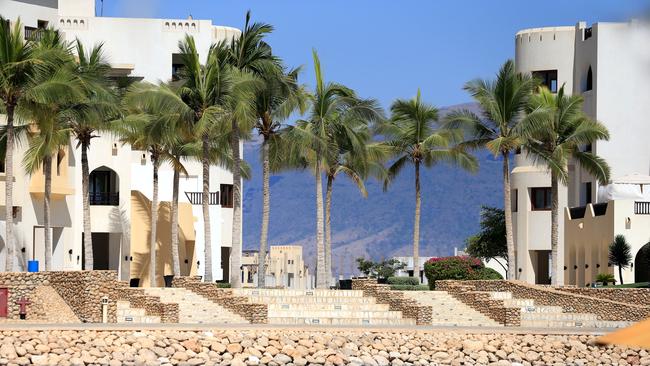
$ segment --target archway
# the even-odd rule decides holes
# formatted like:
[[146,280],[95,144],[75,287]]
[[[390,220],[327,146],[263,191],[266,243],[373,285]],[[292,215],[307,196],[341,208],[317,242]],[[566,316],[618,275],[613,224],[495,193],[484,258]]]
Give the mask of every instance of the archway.
[[650,242],[641,247],[641,248],[636,255],[634,264],[635,274],[635,282],[650,282]]
[[103,166],[91,171],[89,178],[89,195],[90,205],[116,206],[119,205],[119,178],[116,172],[108,167]]

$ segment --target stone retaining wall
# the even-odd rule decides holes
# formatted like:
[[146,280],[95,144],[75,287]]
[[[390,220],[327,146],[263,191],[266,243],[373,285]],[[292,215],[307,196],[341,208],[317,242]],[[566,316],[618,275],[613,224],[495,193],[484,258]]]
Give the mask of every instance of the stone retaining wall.
[[637,305],[577,294],[567,292],[552,288],[532,285],[519,281],[493,280],[459,281],[447,280],[436,283],[438,289],[438,284],[442,285],[441,290],[455,286],[462,285],[467,289],[477,291],[496,292],[511,292],[515,298],[534,300],[537,305],[554,306],[561,306],[565,312],[589,313],[597,315],[600,320],[623,321],[639,321],[650,317],[650,306]]
[[0,288],[8,288],[9,293],[8,310],[8,318],[13,319],[19,319],[19,307],[16,302],[23,296],[31,300],[32,304],[27,306],[27,320],[33,320],[46,321],[53,317],[47,313],[51,310],[39,298],[35,290],[40,286],[51,286],[66,303],[81,322],[97,323],[102,322],[102,301],[104,297],[108,298],[107,321],[113,323],[117,321],[117,300],[129,301],[131,306],[145,309],[147,315],[160,316],[162,322],[178,322],[178,304],[163,304],[158,297],[146,296],[143,289],[130,288],[127,282],[117,281],[117,273],[113,271],[53,271],[51,272],[8,272],[0,273]]
[[236,296],[231,289],[225,288],[219,288],[216,283],[202,283],[198,277],[178,277],[173,279],[173,286],[178,287],[185,288],[205,297],[211,301],[240,316],[254,324],[264,324],[268,323],[268,307],[266,304],[250,303],[247,297],[243,296]]
[[639,305],[650,306],[650,288],[563,288],[557,288],[557,290],[570,293],[615,301],[625,303]]
[[362,290],[365,296],[374,297],[379,304],[388,304],[390,310],[402,312],[402,317],[415,319],[417,325],[432,325],[432,307],[419,304],[415,299],[408,298],[401,292],[391,290],[389,285],[379,284],[373,279],[352,279],[352,290]]
[[489,292],[481,291],[476,291],[474,287],[451,281],[444,281],[440,282],[436,281],[436,289],[442,291],[446,291],[455,298],[460,301],[505,326],[521,326],[521,312],[519,308],[506,307],[503,300],[492,299]]

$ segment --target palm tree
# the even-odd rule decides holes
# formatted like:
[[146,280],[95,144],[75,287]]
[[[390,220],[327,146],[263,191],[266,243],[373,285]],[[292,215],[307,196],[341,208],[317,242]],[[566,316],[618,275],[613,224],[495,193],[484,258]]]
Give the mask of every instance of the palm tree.
[[623,282],[622,271],[630,265],[632,259],[631,248],[624,235],[616,235],[614,241],[610,244],[609,249],[609,262],[613,265],[618,266],[620,283],[622,286]]
[[553,285],[558,285],[558,269],[559,263],[558,252],[559,230],[559,200],[558,183],[567,184],[568,178],[568,162],[572,159],[601,183],[609,181],[610,171],[608,164],[601,158],[589,151],[582,151],[581,147],[600,140],[609,140],[609,134],[606,127],[599,122],[591,119],[582,111],[583,98],[577,95],[573,96],[565,95],[563,86],[556,95],[545,88],[540,88],[539,92],[531,97],[530,104],[528,108],[529,116],[536,113],[539,118],[525,120],[521,125],[522,135],[527,138],[524,145],[527,152],[539,163],[548,167],[551,175],[551,241],[552,263],[551,276]]
[[354,146],[355,150],[360,151],[364,141],[358,138],[353,128],[345,124],[345,121],[354,120],[368,122],[376,120],[381,116],[374,100],[365,100],[358,98],[351,89],[336,83],[325,83],[317,53],[313,50],[313,56],[316,79],[316,86],[314,94],[309,96],[311,107],[307,120],[300,120],[287,130],[287,140],[291,143],[289,159],[296,159],[300,163],[288,162],[291,166],[303,163],[311,168],[315,175],[317,218],[316,232],[317,258],[317,288],[325,288],[329,287],[325,255],[324,226],[322,181],[321,176],[328,161],[333,162],[332,154],[339,154],[341,150],[335,145],[341,141]]
[[[193,134],[201,143],[202,185],[202,205],[204,225],[204,236],[205,246],[204,281],[212,283],[212,261],[211,234],[209,210],[209,179],[210,157],[214,149],[212,138],[215,134],[215,130],[223,132],[231,130],[230,121],[235,120],[254,120],[253,91],[256,84],[249,74],[240,72],[227,63],[229,50],[227,45],[223,43],[212,45],[208,51],[207,60],[204,65],[200,63],[200,59],[193,36],[186,36],[184,40],[178,43],[184,66],[181,70],[179,83],[178,94],[183,105],[191,112],[185,117],[192,127]],[[241,164],[233,150],[235,162],[233,166],[233,174],[236,184],[241,178]],[[240,146],[237,144],[237,153]]]
[[12,30],[9,24],[9,20],[0,15],[0,95],[7,118],[6,131],[5,174],[5,218],[6,230],[4,239],[7,250],[5,270],[9,272],[14,270],[15,241],[13,229],[13,153],[15,136],[14,129],[15,109],[30,86],[33,85],[30,80],[39,65],[42,61],[37,53],[33,51],[31,42],[26,42],[22,33],[22,25],[20,20],[16,21]]
[[[511,208],[510,170],[509,166],[510,154],[522,145],[523,141],[519,135],[517,127],[525,116],[524,112],[529,99],[536,87],[537,81],[530,76],[516,73],[513,60],[508,60],[501,68],[495,81],[477,79],[469,82],[464,87],[478,103],[482,110],[481,116],[467,110],[459,110],[453,111],[446,116],[447,127],[454,128],[463,127],[467,129],[472,137],[465,145],[472,147],[484,147],[496,157],[501,156],[503,160],[503,167],[502,171],[503,179],[504,207]],[[516,255],[513,234],[511,210],[505,209],[506,238],[508,254],[508,279],[516,279]]]
[[73,61],[68,45],[58,31],[46,30],[41,32],[38,43],[34,45],[34,50],[40,52],[56,52],[59,56],[59,62],[45,65],[32,75],[31,86],[24,96],[16,111],[23,119],[33,121],[30,127],[25,130],[29,136],[29,145],[23,157],[23,164],[27,172],[32,174],[42,167],[44,176],[44,231],[45,271],[51,270],[52,256],[50,213],[53,154],[65,154],[64,149],[68,146],[71,130],[68,123],[74,116],[72,109],[73,103],[86,100],[78,78],[73,71]]
[[[244,30],[240,36],[234,39],[230,46],[228,61],[232,66],[243,72],[250,73],[260,78],[268,70],[280,61],[273,57],[270,46],[264,41],[264,37],[273,31],[273,26],[263,23],[250,23],[251,14],[249,10],[246,15]],[[240,272],[242,247],[241,243],[242,227],[241,194],[242,178],[240,174],[241,166],[240,142],[252,128],[256,118],[231,118],[230,143],[234,158],[233,177],[233,216],[231,261],[230,284],[236,288],[241,287],[241,277]]]
[[[262,68],[263,72],[260,77],[263,82],[262,87],[257,91],[255,104],[257,113],[257,120],[255,127],[263,139],[261,149],[263,172],[263,203],[258,272],[258,287],[263,288],[265,284],[265,268],[268,246],[268,234],[270,210],[270,182],[271,163],[270,154],[271,144],[281,144],[280,133],[283,121],[298,109],[302,114],[305,108],[306,96],[305,91],[297,83],[299,69],[287,70],[274,64]],[[281,162],[274,158],[274,166]]]
[[87,52],[81,41],[77,39],[76,44],[76,72],[81,80],[86,100],[78,103],[72,108],[76,115],[70,121],[70,127],[77,142],[77,146],[81,148],[82,185],[84,256],[84,268],[91,271],[94,267],[93,260],[92,236],[90,220],[89,184],[89,174],[88,152],[92,138],[98,137],[95,132],[107,130],[109,126],[108,122],[116,116],[118,107],[117,97],[110,90],[108,74],[111,68],[104,55],[102,44],[96,45]]
[[415,170],[415,215],[413,239],[413,261],[414,277],[419,280],[420,276],[419,263],[419,246],[421,199],[420,172],[421,167],[431,167],[442,162],[448,162],[470,171],[475,171],[478,166],[476,159],[464,150],[464,146],[456,144],[463,136],[458,130],[440,128],[436,125],[438,121],[438,109],[433,106],[422,101],[419,89],[416,97],[410,100],[398,99],[391,106],[391,121],[381,128],[381,133],[386,136],[386,145],[392,149],[395,155],[395,159],[389,167],[384,184],[385,190],[406,165],[413,165]]
[[178,137],[175,131],[177,120],[159,112],[166,111],[169,105],[165,100],[150,98],[151,93],[155,93],[159,87],[145,83],[132,85],[123,102],[126,115],[121,121],[117,121],[113,128],[120,137],[122,143],[131,145],[134,150],[149,151],[153,168],[152,175],[153,192],[151,205],[150,260],[150,287],[157,287],[156,269],[157,226],[158,216],[158,173],[161,163],[170,160],[168,147],[173,145]]

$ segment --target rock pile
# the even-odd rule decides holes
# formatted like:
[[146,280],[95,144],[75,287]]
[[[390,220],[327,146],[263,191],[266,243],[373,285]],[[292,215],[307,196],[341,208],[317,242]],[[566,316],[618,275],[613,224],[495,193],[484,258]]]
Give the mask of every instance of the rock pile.
[[369,365],[373,366],[404,365],[573,365],[615,364],[620,365],[650,365],[650,355],[647,351],[617,347],[600,347],[593,344],[594,337],[583,335],[524,335],[502,334],[469,334],[458,332],[425,332],[421,331],[395,332],[267,330],[229,330],[210,332],[182,332],[169,330],[140,332],[110,331],[5,331],[0,333],[0,365],[107,365],[231,365],[235,366],[276,365]]

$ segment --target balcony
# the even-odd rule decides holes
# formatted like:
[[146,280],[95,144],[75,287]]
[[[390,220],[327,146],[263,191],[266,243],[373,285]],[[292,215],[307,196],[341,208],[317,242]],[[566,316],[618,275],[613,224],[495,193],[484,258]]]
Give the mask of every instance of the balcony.
[[119,206],[119,192],[90,192],[89,197],[90,205],[101,206]]
[[650,202],[638,201],[637,200],[634,204],[634,213],[638,215],[650,215]]
[[[185,192],[185,194],[187,198],[192,205],[201,205],[202,203],[202,192]],[[209,192],[209,205],[220,205],[219,192]]]

